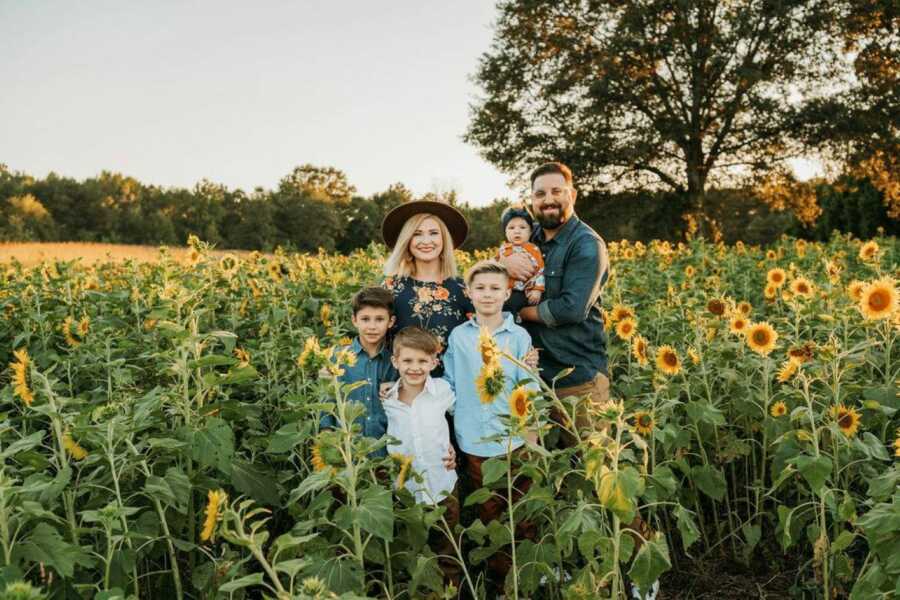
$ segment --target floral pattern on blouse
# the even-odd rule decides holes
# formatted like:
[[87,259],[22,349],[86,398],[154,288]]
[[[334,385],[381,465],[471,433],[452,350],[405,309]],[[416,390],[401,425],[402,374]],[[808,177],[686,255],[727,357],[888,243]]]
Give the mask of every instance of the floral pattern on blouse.
[[[450,332],[457,326],[467,321],[474,309],[465,291],[464,284],[461,278],[449,278],[440,283],[417,280],[411,277],[402,277],[396,276],[386,278],[383,283],[384,287],[392,291],[394,299],[396,322],[393,332],[397,332],[408,326],[418,326],[431,332],[439,338],[441,345],[441,355],[446,348]],[[431,373],[436,378],[442,374],[444,368],[440,365]]]

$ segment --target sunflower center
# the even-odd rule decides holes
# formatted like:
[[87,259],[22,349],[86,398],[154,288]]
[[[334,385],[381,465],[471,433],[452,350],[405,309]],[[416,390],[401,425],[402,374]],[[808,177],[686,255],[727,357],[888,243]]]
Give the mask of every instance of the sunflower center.
[[665,353],[663,358],[666,365],[672,367],[677,366],[678,362],[677,356],[674,355],[674,353],[669,352]]
[[883,310],[887,307],[889,302],[887,294],[882,290],[876,290],[870,295],[869,302],[869,306],[874,310]]
[[767,333],[763,329],[758,331],[754,332],[753,337],[755,343],[759,345],[765,345],[769,342],[769,337]]
[[839,416],[838,423],[841,428],[844,429],[850,428],[853,424],[853,419],[852,415],[848,412],[842,412]]
[[640,415],[638,418],[638,424],[642,427],[649,427],[652,423],[652,418],[648,415]]

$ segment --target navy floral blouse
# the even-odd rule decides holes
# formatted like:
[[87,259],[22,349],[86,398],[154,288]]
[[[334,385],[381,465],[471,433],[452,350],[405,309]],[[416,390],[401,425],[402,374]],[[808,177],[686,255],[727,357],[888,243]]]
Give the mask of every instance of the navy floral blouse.
[[[440,283],[417,280],[411,277],[396,277],[386,278],[382,285],[393,292],[395,309],[396,323],[393,331],[396,332],[408,326],[418,326],[429,331],[438,337],[441,343],[441,356],[446,348],[449,335],[452,329],[468,320],[474,310],[473,306],[465,291],[462,278],[449,278]],[[443,367],[440,363],[431,374],[436,377],[443,375]]]

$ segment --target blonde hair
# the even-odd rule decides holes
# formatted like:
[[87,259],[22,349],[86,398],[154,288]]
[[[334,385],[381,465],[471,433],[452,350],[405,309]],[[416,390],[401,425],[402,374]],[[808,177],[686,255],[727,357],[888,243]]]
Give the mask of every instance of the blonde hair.
[[465,274],[465,282],[467,287],[471,286],[472,282],[476,276],[484,274],[496,274],[503,275],[508,281],[509,277],[508,271],[504,265],[498,261],[493,259],[486,259],[478,262],[471,267]]
[[444,222],[436,215],[429,213],[420,213],[409,218],[401,229],[397,241],[385,263],[384,270],[385,276],[415,276],[415,260],[409,250],[409,245],[417,229],[425,219],[431,218],[437,222],[443,242],[440,258],[441,266],[441,275],[444,279],[458,276],[458,271],[454,253],[454,247],[452,238]]

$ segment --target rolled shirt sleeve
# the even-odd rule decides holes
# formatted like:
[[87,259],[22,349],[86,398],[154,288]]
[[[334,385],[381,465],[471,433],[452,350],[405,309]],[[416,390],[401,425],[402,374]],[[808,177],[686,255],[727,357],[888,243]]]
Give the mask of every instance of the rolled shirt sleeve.
[[557,327],[563,325],[577,323],[585,320],[591,307],[597,300],[608,276],[608,254],[604,243],[600,238],[588,243],[575,244],[572,253],[567,261],[561,287],[561,292],[558,297],[545,299],[538,306],[538,314],[542,322],[549,327]]

